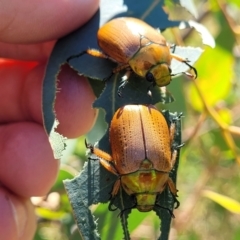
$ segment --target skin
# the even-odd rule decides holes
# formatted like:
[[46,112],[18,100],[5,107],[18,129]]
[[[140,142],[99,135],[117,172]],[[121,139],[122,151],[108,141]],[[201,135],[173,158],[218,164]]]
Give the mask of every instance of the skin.
[[[0,220],[0,235],[2,240],[32,240],[36,229],[36,219],[30,199],[31,196],[41,196],[47,194],[56,179],[59,161],[55,160],[45,132],[43,126],[41,107],[42,81],[48,58],[56,40],[81,26],[91,18],[98,9],[98,0],[61,1],[57,0],[42,0],[41,3],[35,1],[23,0],[20,5],[17,0],[1,0],[0,17],[0,93],[1,98],[0,105]],[[90,107],[95,97],[86,79],[80,77],[67,66],[63,66],[59,78],[59,87],[60,91],[57,95],[55,110],[60,124],[57,130],[69,138],[77,137],[87,132],[93,126],[97,113]]]

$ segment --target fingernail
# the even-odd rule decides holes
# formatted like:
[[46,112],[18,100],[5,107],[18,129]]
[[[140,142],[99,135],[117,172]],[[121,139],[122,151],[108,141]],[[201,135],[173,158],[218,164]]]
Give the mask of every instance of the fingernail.
[[14,217],[16,223],[18,236],[19,238],[23,235],[27,220],[27,215],[26,210],[24,206],[18,199],[14,197],[10,197],[9,200],[12,210]]

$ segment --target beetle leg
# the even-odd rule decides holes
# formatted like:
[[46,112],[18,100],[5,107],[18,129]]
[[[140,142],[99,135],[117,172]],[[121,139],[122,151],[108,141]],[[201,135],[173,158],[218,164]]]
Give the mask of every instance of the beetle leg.
[[[114,68],[111,74],[107,77],[103,79],[104,82],[108,81],[115,73],[117,73],[126,68],[130,66],[127,64],[123,64],[125,65],[119,65],[118,67]],[[124,82],[127,81],[128,77],[129,79],[130,74],[127,73],[131,71],[127,71],[123,77],[122,79]],[[123,84],[121,84],[118,89],[118,94],[121,98],[121,89],[119,88],[124,88],[126,84],[123,86],[121,85]],[[109,57],[106,58],[110,59],[115,62],[115,60]]]
[[113,72],[114,74],[120,72],[120,71],[129,67],[129,65],[127,62],[126,64],[122,64],[113,69]]
[[107,153],[97,148],[96,148],[90,144],[87,143],[85,139],[85,142],[86,148],[90,149],[91,153],[95,155],[99,158],[99,160],[103,167],[105,167],[107,170],[116,175],[119,176],[119,175],[113,164],[111,164],[113,160],[110,154]]
[[68,64],[70,60],[76,58],[77,58],[85,54],[88,54],[95,57],[104,58],[108,59],[109,57],[105,54],[98,50],[94,49],[90,49],[83,51],[75,55],[73,55],[68,58],[67,58],[66,62],[67,61]]
[[172,53],[174,53],[176,48],[176,44],[169,44],[168,46],[170,47],[168,48],[172,50]]
[[154,205],[159,208],[164,209],[168,211],[172,218],[176,218],[175,217],[173,213],[172,210],[168,209],[170,208],[164,207],[162,206],[157,203]]
[[174,183],[170,177],[169,176],[167,183],[168,186],[172,194],[176,197],[178,197],[177,193],[178,191],[176,188]]
[[[183,115],[183,114],[181,111],[177,116],[173,118],[173,121],[170,126],[170,131],[171,143],[171,145],[174,139],[175,130],[176,126],[176,121],[179,121]],[[177,150],[184,146],[185,144],[186,143],[182,143],[179,145],[174,147],[175,150]],[[173,125],[175,126],[172,126]]]
[[172,168],[174,167],[176,161],[177,155],[177,150],[174,149],[172,152],[171,160]]
[[121,184],[120,177],[117,181],[116,179],[115,185],[114,183],[113,189],[111,193],[112,197],[114,198],[117,194],[119,190]]
[[131,72],[129,69],[128,72],[127,70],[125,74],[122,78],[121,83],[118,88],[117,93],[119,97],[122,97],[122,91],[127,84],[128,82],[129,77],[131,73]]
[[90,49],[86,50],[86,52],[87,53],[92,56],[100,58],[110,59],[108,58],[110,57],[100,51],[96,49]]
[[117,207],[113,208],[112,207],[112,206],[114,202],[115,198],[112,198],[110,201],[109,205],[108,206],[108,210],[111,211],[116,211],[117,209]]
[[115,183],[113,187],[113,189],[111,193],[110,202],[108,208],[110,211],[114,211],[117,210],[117,207],[113,209],[111,206],[113,205],[115,198],[119,190],[121,184],[120,177]]
[[88,148],[92,154],[94,154],[100,158],[105,160],[106,161],[111,162],[112,160],[112,159],[111,155],[97,148],[96,148],[92,145],[88,143],[87,142],[85,138],[85,144],[86,148]]
[[181,119],[183,116],[184,118],[183,112],[180,112],[177,116],[173,118],[173,121],[177,121]]
[[85,54],[87,54],[87,53],[86,49],[85,51],[79,53],[71,56],[67,58],[66,62],[67,60],[67,62],[68,64],[70,60],[76,58],[77,58]]
[[180,203],[177,199],[176,197],[178,197],[177,193],[178,191],[176,188],[174,183],[170,177],[169,176],[167,183],[171,193],[172,193],[173,198],[174,200],[174,204],[176,203],[175,209],[179,207]]
[[170,125],[169,132],[170,130],[170,144],[172,145],[174,138],[176,130],[176,125],[173,121]]
[[186,143],[182,143],[174,148],[176,148],[176,150],[182,148],[185,144]]
[[[195,68],[187,62],[189,62],[189,60],[181,57],[175,54],[171,54],[171,57],[181,62],[185,63],[188,67],[194,71],[194,79],[196,79],[198,74],[197,75],[197,71],[196,68]],[[193,77],[192,74],[191,74],[184,72],[183,73],[190,77]]]
[[101,157],[99,160],[102,166],[109,171],[115,175],[119,176],[118,172],[117,171],[113,165],[108,161],[104,160],[106,159],[101,159]]

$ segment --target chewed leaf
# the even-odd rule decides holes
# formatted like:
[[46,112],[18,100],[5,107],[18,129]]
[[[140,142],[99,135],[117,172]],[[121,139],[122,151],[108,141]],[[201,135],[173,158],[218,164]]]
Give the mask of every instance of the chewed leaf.
[[216,44],[215,45],[215,41],[214,39],[210,33],[205,26],[201,24],[191,20],[190,19],[189,23],[191,27],[194,27],[201,36],[203,41],[203,44],[207,45],[213,48],[214,48]]
[[214,192],[207,190],[206,189],[203,193],[203,197],[204,196],[214,201],[231,212],[233,213],[240,214],[240,202],[237,201],[231,198]]
[[99,165],[99,161],[90,161],[85,164],[82,171],[80,175],[71,180],[65,180],[64,183],[70,202],[74,212],[74,216],[80,232],[84,239],[88,239],[99,240],[100,237],[96,230],[96,223],[92,214],[88,207],[91,205],[100,202],[104,203],[108,201],[110,197],[110,193],[112,189],[113,184],[116,179],[116,177],[111,174],[104,169]]
[[58,124],[58,121],[55,119],[52,130],[51,131],[49,135],[49,141],[53,150],[54,158],[56,159],[60,159],[62,155],[62,153],[65,148],[66,147],[65,142],[67,138],[63,136],[57,132],[56,133],[56,128]]
[[213,48],[215,47],[215,41],[213,37],[206,27],[203,25],[192,20],[187,21],[189,22],[182,21],[179,27],[181,29],[183,29],[188,27],[192,27],[195,28],[197,32],[201,35],[203,43],[204,44],[209,46]]
[[180,0],[180,4],[181,6],[186,8],[196,19],[198,16],[197,10],[193,1],[191,0]]

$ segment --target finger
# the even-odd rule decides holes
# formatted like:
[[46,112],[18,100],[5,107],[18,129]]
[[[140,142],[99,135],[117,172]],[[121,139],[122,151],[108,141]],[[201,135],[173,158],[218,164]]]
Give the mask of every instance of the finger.
[[21,122],[19,123],[14,123],[3,125],[0,128],[1,156],[0,167],[0,182],[13,192],[23,197],[38,196],[44,195],[49,191],[55,180],[58,172],[58,161],[54,159],[52,151],[46,134],[42,126],[38,124],[30,122]]
[[1,58],[8,58],[18,60],[36,61],[41,62],[46,62],[50,55],[56,41],[49,41],[51,42],[47,42],[35,44],[18,44],[6,43],[0,42],[0,54]]
[[0,94],[5,101],[0,101],[0,123],[7,123],[15,121],[35,121],[41,124],[41,88],[43,75],[43,71],[40,76],[35,76],[32,72],[38,67],[38,63],[33,62],[9,61],[5,61],[0,64]]
[[70,138],[75,138],[88,132],[92,127],[94,123],[98,113],[96,109],[93,109],[92,105],[95,99],[95,95],[94,95],[90,85],[86,78],[79,76],[77,72],[72,69],[67,65],[64,65],[58,77],[59,81],[58,87],[59,91],[58,90],[55,106],[56,116],[60,124],[57,126],[57,131]]
[[[14,121],[33,121],[43,125],[42,114],[42,83],[45,69],[45,65],[40,65],[30,62],[23,62],[11,61],[0,64],[0,94],[4,101],[0,101],[0,123],[6,123]],[[86,79],[81,77],[66,65],[59,75],[59,93],[57,93],[56,106],[56,111],[57,117],[60,123],[58,130],[67,137],[76,137],[84,134],[90,130],[95,120],[97,113],[95,109],[92,109],[92,104],[95,98],[92,90]]]
[[0,216],[1,214],[0,223],[0,231],[2,240],[29,240],[33,239],[34,234],[36,227],[36,218],[33,207],[30,200],[19,197],[12,194],[4,188],[0,186]]
[[81,0],[75,1],[53,0],[31,1],[27,0],[21,1],[21,5],[18,0],[7,0],[1,1],[0,16],[0,41],[12,43],[34,43],[44,41],[48,41],[60,38],[70,32],[82,25],[91,18],[98,8],[98,0]]

